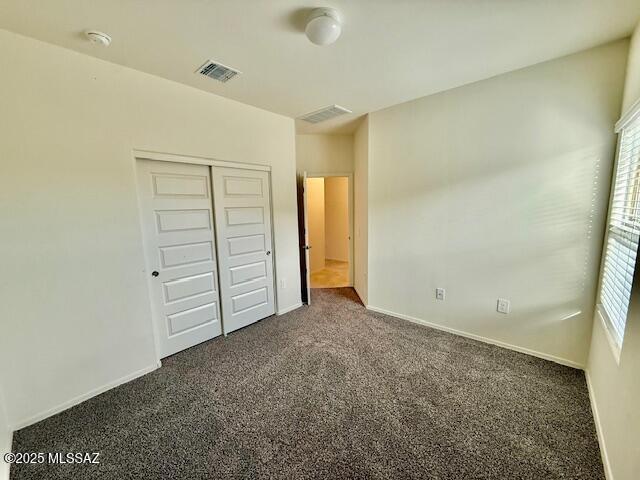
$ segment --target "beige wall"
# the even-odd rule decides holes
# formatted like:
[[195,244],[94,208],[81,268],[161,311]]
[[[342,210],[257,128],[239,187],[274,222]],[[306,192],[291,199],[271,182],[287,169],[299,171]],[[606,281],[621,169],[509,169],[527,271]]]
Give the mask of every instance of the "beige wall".
[[9,428],[8,421],[5,411],[4,404],[4,397],[2,389],[0,387],[0,480],[9,480],[9,464],[3,461],[4,454],[11,452],[12,448],[11,447],[12,436]]
[[312,174],[337,173],[349,173],[353,172],[353,136],[346,135],[300,134],[296,136],[296,153],[297,171]]
[[[594,298],[600,258],[615,141],[612,126],[619,116],[628,44],[625,40],[372,113],[369,118],[369,265],[368,304],[374,308],[420,320],[578,366],[586,363],[590,339]],[[511,300],[512,311],[508,316],[495,311],[498,296]],[[435,300],[435,287],[447,288],[446,302]]]
[[307,223],[309,231],[310,259],[310,269],[312,273],[325,268],[326,249],[325,244],[326,233],[325,228],[325,187],[324,178],[307,178]]
[[634,103],[640,100],[640,23],[636,28],[631,38],[625,84],[622,109],[622,112],[626,112]]
[[602,320],[597,312],[594,319],[593,332],[587,369],[592,399],[592,408],[598,427],[601,447],[605,462],[609,480],[637,480],[640,476],[640,286],[640,278],[638,270],[635,277],[632,296],[619,364],[617,364],[605,332]]
[[368,172],[369,150],[369,117],[366,116],[356,130],[354,137],[354,251],[354,288],[365,305],[368,303],[367,297],[368,287]]
[[[592,398],[592,406],[599,430],[599,434],[609,480],[638,480],[640,476],[640,270],[636,270],[630,306],[619,363],[615,359],[607,338],[602,321],[597,312],[594,317],[592,338],[587,370]],[[635,32],[627,66],[627,80],[625,84],[624,111],[640,99],[640,25]]]
[[295,133],[293,120],[146,74],[0,30],[0,55],[6,67],[0,77],[0,219],[0,236],[3,246],[2,273],[6,281],[0,291],[2,330],[0,337],[0,382],[4,387],[9,424],[17,427],[156,365],[136,190],[133,148],[271,165],[272,174],[278,310],[294,307],[300,300],[295,173]]
[[348,177],[326,177],[324,181],[325,191],[325,258],[330,259],[349,262],[349,181]]

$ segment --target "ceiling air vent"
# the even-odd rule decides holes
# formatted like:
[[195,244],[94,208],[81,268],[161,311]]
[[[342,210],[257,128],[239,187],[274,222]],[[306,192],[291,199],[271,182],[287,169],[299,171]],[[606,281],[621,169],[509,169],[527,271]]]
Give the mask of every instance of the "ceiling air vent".
[[224,83],[241,73],[241,72],[221,64],[221,63],[209,60],[196,71],[199,73],[206,76]]
[[335,105],[330,105],[332,106],[325,107],[321,109],[304,115],[300,117],[300,119],[310,123],[316,124],[336,117],[345,114],[351,113],[353,112],[341,106]]

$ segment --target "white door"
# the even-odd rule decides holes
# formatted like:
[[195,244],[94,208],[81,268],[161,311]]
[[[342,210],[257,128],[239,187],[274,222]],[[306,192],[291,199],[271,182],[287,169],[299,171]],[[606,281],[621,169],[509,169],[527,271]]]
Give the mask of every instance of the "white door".
[[138,160],[139,195],[144,235],[146,260],[150,277],[153,315],[159,342],[160,356],[165,357],[221,334],[220,312],[212,212],[210,169],[206,166],[144,160]]
[[213,184],[221,295],[222,301],[223,327],[225,335],[231,332],[275,313],[271,228],[269,172],[220,167],[213,167]]
[[303,174],[303,195],[304,239],[305,243],[304,247],[306,284],[307,294],[307,304],[310,305],[311,301],[311,283],[310,272],[311,270],[310,255],[309,251],[311,247],[309,241],[308,217],[307,198],[307,173],[306,170]]

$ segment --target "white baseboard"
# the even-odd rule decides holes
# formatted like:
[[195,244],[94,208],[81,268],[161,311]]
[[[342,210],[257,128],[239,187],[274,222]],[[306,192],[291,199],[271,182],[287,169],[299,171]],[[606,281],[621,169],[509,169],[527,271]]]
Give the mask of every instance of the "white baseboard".
[[604,466],[605,476],[607,480],[614,480],[614,478],[606,447],[606,445],[595,395],[591,381],[589,371],[585,369],[585,374],[591,407],[594,419],[598,441],[599,443],[602,461]]
[[89,399],[118,386],[131,381],[155,370],[161,366],[160,362],[149,366],[125,376],[121,378],[85,393],[78,396],[57,406],[19,421],[11,427],[15,431],[29,426],[77,405]]
[[584,365],[570,360],[514,345],[508,343],[474,334],[433,323],[422,319],[394,312],[377,307],[369,305],[365,308],[372,311],[389,315],[404,320],[423,325],[439,330],[497,346],[533,356],[574,368],[584,370]]
[[302,302],[299,302],[291,306],[287,307],[286,307],[277,311],[276,315],[280,316],[297,309],[303,306]]

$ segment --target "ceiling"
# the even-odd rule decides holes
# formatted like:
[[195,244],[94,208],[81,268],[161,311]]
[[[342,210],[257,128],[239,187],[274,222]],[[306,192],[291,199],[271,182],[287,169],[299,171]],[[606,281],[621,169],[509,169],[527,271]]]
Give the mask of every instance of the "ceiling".
[[[629,35],[640,16],[640,0],[338,0],[325,1],[281,0],[55,0],[3,0],[0,4],[0,28],[26,35],[294,118],[334,103],[350,109],[354,114],[313,126],[297,120],[298,132],[321,132],[350,133],[362,114],[602,44]],[[310,43],[303,34],[306,17],[312,7],[331,6],[340,10],[344,16],[343,34],[335,44],[323,48]],[[241,70],[242,74],[225,85],[193,73],[208,58]],[[113,36],[112,46],[103,49],[86,41],[81,33],[86,29],[99,29]]]

